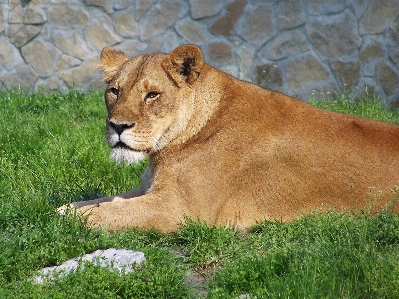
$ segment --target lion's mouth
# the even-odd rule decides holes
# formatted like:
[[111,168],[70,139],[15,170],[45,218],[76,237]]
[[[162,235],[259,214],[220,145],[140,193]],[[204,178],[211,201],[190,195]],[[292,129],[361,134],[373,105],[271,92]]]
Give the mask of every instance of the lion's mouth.
[[141,152],[145,154],[149,154],[151,151],[151,149],[135,149],[129,146],[123,142],[122,141],[118,141],[112,148],[114,149],[121,150],[128,150],[136,152]]
[[122,149],[135,150],[133,149],[124,143],[120,141],[116,143],[113,147],[115,149]]

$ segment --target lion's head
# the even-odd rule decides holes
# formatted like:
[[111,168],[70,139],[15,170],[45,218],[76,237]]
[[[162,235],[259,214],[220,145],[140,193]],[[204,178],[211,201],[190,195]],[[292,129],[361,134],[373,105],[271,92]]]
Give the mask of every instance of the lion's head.
[[200,73],[203,64],[203,57],[201,52],[197,47],[186,45],[177,48],[169,54],[157,53],[142,55],[128,60],[123,52],[110,48],[105,48],[101,54],[101,67],[104,74],[104,79],[108,86],[105,92],[105,99],[108,115],[106,122],[106,139],[112,150],[112,155],[118,162],[135,163],[147,156],[162,149],[174,140],[185,129],[194,109],[193,100],[193,87]]

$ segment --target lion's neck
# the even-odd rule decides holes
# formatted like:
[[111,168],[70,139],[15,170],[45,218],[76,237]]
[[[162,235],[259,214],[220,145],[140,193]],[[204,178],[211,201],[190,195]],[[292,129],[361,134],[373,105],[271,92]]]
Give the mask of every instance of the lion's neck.
[[220,73],[215,69],[205,64],[202,69],[200,77],[196,83],[193,95],[193,106],[192,114],[188,121],[186,128],[182,132],[170,145],[182,145],[194,136],[198,134],[201,130],[208,122],[218,109],[220,101],[223,96],[223,85],[220,79]]

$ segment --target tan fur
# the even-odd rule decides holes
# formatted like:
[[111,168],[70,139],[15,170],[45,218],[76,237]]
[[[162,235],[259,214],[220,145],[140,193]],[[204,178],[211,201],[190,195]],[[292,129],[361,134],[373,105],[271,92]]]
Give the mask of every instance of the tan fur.
[[114,230],[137,226],[143,228],[154,227],[163,231],[174,231],[185,216],[195,219],[200,218],[210,224],[218,225],[233,224],[239,227],[247,227],[265,219],[286,221],[317,209],[356,209],[370,207],[374,210],[384,209],[394,196],[390,192],[399,182],[399,126],[357,117],[320,110],[294,98],[238,80],[204,63],[201,51],[195,46],[185,45],[177,48],[169,54],[153,53],[127,60],[123,53],[109,48],[102,50],[101,62],[105,80],[109,85],[105,94],[108,113],[106,132],[107,141],[119,161],[133,163],[149,155],[150,163],[139,188],[123,194],[91,201],[73,203],[80,213],[90,210],[89,222]]

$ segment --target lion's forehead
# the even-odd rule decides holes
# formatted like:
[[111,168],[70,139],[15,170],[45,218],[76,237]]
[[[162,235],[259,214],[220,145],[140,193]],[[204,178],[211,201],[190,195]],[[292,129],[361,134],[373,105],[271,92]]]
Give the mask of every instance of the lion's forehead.
[[165,72],[162,70],[161,63],[164,58],[165,58],[166,54],[160,53],[151,53],[149,54],[141,55],[133,58],[129,60],[124,64],[119,72],[117,77],[117,81],[119,86],[127,87],[128,90],[135,86],[140,89],[148,90],[149,89],[154,89],[157,82],[157,76],[158,76]]

